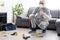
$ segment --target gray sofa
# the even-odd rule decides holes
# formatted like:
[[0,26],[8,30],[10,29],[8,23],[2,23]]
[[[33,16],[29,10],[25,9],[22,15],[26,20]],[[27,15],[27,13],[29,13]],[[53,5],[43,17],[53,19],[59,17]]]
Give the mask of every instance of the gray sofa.
[[[49,21],[49,25],[48,25],[47,29],[51,29],[56,30],[56,25],[55,27],[56,19],[60,19],[60,10],[50,10],[50,12],[52,16],[53,19]],[[23,18],[18,16],[16,22],[16,26],[21,27],[25,28],[23,27],[27,28],[30,28],[31,26],[31,24],[30,19],[26,18]],[[36,7],[30,7],[27,13],[26,17],[30,17],[29,16]],[[36,28],[38,28],[37,26]]]
[[59,13],[60,15],[60,10],[50,10],[50,12],[52,16],[53,20],[52,18],[49,22],[49,24],[47,28],[50,29],[56,29],[56,24],[55,26],[56,20],[60,18],[59,15],[60,17]]

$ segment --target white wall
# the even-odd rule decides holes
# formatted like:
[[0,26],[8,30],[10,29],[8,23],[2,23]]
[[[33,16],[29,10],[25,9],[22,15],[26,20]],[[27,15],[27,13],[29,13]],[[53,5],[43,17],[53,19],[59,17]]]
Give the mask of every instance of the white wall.
[[60,0],[45,0],[46,4],[46,7],[50,9],[59,9],[60,11]]
[[[60,9],[60,0],[45,0],[46,6],[47,8],[52,9]],[[36,6],[34,7],[39,6],[39,1],[41,0],[22,0],[22,2],[24,6],[25,9],[28,9],[30,7]]]
[[5,0],[5,3],[7,11],[7,23],[12,23],[12,9],[11,11],[12,7],[12,0]]
[[39,0],[22,0],[22,4],[24,5],[24,9],[26,10],[30,7],[35,7],[39,6]]

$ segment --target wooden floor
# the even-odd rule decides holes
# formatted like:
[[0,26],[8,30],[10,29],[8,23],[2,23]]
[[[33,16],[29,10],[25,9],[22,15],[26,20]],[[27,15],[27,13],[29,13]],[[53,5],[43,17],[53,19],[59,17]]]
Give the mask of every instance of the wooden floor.
[[[17,30],[14,30],[18,32],[18,36],[13,35],[15,36],[9,35],[11,34],[15,31],[6,31],[6,36],[0,36],[0,40],[25,40],[22,38],[22,34],[26,34],[28,37],[28,35],[31,36],[28,32],[30,31],[30,29],[22,28],[17,28]],[[43,37],[32,37],[27,40],[60,40],[60,37],[58,37],[56,31],[48,30],[47,29],[46,35]],[[41,32],[41,30],[37,30],[37,32]]]

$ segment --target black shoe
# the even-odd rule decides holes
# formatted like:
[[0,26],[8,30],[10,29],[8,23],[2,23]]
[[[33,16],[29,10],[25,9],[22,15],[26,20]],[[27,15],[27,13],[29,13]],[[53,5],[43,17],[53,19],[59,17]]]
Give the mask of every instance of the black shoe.
[[32,31],[32,30],[28,33],[36,33],[36,31]]
[[17,33],[15,32],[12,34],[10,35],[15,35]]
[[42,30],[42,33],[46,33],[47,28],[46,28]]
[[31,31],[28,32],[31,33],[36,33],[36,29],[34,28],[33,27]]
[[46,33],[46,30],[43,30],[42,33]]

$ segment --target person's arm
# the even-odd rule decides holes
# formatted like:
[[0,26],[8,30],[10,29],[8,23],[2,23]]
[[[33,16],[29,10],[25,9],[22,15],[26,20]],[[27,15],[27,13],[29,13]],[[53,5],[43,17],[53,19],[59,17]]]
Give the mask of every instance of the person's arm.
[[46,13],[42,11],[42,14],[41,14],[45,19],[50,20],[52,17],[50,13],[50,10],[47,10],[47,13]]

